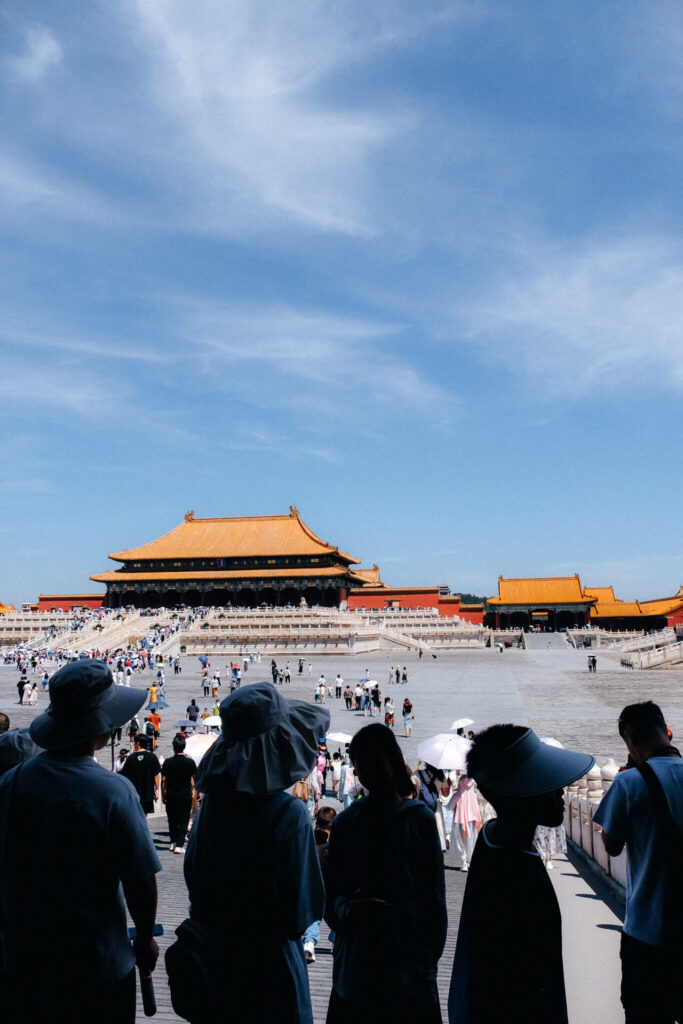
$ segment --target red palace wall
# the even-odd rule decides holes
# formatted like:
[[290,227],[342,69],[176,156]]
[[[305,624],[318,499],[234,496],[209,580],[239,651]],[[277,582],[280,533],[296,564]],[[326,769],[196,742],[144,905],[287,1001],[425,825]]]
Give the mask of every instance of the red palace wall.
[[433,588],[387,588],[371,592],[361,589],[351,591],[348,596],[348,606],[351,611],[363,608],[380,610],[392,604],[406,609],[429,608],[436,608],[441,616],[447,617],[458,616],[464,620],[476,624],[483,624],[484,608],[462,606],[459,600],[452,597],[441,597],[438,586]]
[[39,595],[37,611],[49,611],[53,609],[61,611],[65,611],[80,607],[87,607],[91,609],[97,609],[103,606],[104,595],[68,595]]

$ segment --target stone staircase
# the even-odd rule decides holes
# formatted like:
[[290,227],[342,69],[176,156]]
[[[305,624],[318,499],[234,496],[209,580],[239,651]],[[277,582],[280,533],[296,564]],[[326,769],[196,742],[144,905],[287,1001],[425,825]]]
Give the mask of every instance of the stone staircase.
[[651,650],[635,652],[621,656],[621,665],[626,668],[639,669],[668,668],[683,663],[683,642],[676,642],[663,647],[657,647]]

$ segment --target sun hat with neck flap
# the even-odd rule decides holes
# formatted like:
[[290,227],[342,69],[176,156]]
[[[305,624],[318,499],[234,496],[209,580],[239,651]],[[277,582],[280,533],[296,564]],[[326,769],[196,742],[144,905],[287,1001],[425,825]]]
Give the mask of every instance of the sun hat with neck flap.
[[49,682],[50,704],[46,712],[34,719],[29,728],[32,740],[41,747],[50,750],[66,749],[122,726],[138,712],[147,698],[146,691],[116,685],[108,666],[102,661],[86,658],[68,664],[54,673]]
[[284,790],[310,773],[316,762],[319,741],[329,727],[330,717],[328,710],[299,700],[284,699],[270,683],[260,682],[238,689],[224,700],[219,707],[223,733],[201,761],[196,785],[199,791],[208,792],[227,783],[236,792],[254,795],[264,795]]

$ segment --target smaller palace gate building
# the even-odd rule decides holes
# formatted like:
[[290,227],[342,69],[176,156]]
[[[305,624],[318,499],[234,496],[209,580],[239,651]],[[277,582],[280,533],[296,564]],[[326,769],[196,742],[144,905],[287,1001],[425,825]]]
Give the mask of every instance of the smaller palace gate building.
[[196,518],[192,510],[187,513],[182,523],[162,537],[137,547],[110,554],[109,558],[122,564],[120,568],[91,576],[91,580],[107,584],[105,603],[108,607],[130,606],[145,608],[202,605],[220,606],[299,605],[303,597],[309,605],[339,606],[351,590],[378,578],[378,571],[356,569],[359,560],[320,539],[302,520],[297,507],[291,506],[289,515],[221,518]]
[[578,575],[568,577],[540,578],[499,578],[498,584],[499,594],[487,600],[488,613],[485,620],[488,625],[497,628],[521,627],[525,629],[536,626],[543,630],[551,630],[588,625],[591,608],[596,602],[596,598],[585,593]]

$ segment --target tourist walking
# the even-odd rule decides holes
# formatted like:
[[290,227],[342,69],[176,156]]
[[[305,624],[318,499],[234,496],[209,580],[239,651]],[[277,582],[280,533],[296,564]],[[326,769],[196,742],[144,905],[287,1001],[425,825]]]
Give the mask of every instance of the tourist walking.
[[340,673],[338,673],[335,680],[335,697],[338,699],[342,697],[342,692],[344,681]]
[[626,706],[619,717],[618,728],[634,767],[617,775],[593,816],[593,821],[602,826],[602,840],[608,855],[616,857],[626,848],[628,863],[626,898],[626,914],[621,940],[622,983],[621,996],[627,1024],[672,1024],[683,1019],[683,977],[681,971],[681,930],[683,926],[683,886],[681,880],[683,857],[683,761],[679,750],[672,744],[662,711],[653,701]]
[[448,1000],[449,1024],[483,1024],[497,1020],[533,1024],[568,1024],[563,970],[561,916],[553,886],[532,841],[537,824],[557,826],[564,815],[563,787],[586,774],[595,762],[593,757],[543,744],[531,729],[514,725],[495,725],[477,734],[467,757],[467,775],[475,779],[483,797],[494,806],[498,817],[485,823],[477,841],[465,890]]
[[384,724],[393,729],[395,724],[395,705],[393,700],[388,696],[384,701]]
[[412,732],[414,719],[413,706],[411,701],[406,697],[403,702],[402,709],[402,716],[403,718],[405,737],[412,737]]
[[347,711],[352,710],[353,704],[353,691],[349,685],[347,684],[346,688],[343,693],[344,698]]
[[[50,679],[50,710],[34,719],[30,727],[31,737],[44,750],[0,778],[0,902],[6,990],[3,994],[2,1019],[17,1024],[131,1024],[135,1021],[135,964],[147,975],[153,970],[159,952],[153,934],[157,896],[155,875],[161,868],[136,792],[125,778],[100,766],[93,755],[107,744],[111,730],[123,725],[145,704],[146,691],[117,687],[105,662],[86,659],[64,665]],[[133,946],[127,937],[126,902],[138,934]]]
[[[315,818],[314,838],[321,870],[324,872],[326,864],[329,844],[330,830],[337,813],[335,809],[329,806],[324,806],[317,811]],[[315,948],[319,941],[320,919],[308,925],[303,936],[303,945],[304,953],[307,964],[315,962]]]
[[147,746],[152,743],[149,737],[137,734],[134,741],[134,752],[128,756],[120,773],[131,782],[138,794],[143,811],[146,815],[154,812],[154,803],[159,794],[159,777],[161,766],[156,756]]
[[404,665],[402,670],[401,677],[401,683],[403,684],[407,684],[408,680],[407,668]]
[[[285,1024],[312,1024],[312,1011],[301,936],[309,924],[323,917],[324,891],[313,833],[303,803],[284,791],[309,773],[315,763],[319,739],[329,726],[329,713],[304,701],[283,699],[271,684],[257,683],[226,698],[221,705],[222,735],[202,759],[197,775],[197,789],[204,794],[201,809],[193,824],[184,864],[191,908],[191,925],[201,933],[201,948],[210,981],[199,988],[173,969],[178,960],[174,946],[167,954],[171,990],[185,982],[187,1017],[192,1022],[220,1021],[232,1015],[232,1006],[242,1018],[247,1006],[249,1021]],[[221,866],[221,884],[216,883],[216,864]]]
[[361,728],[350,743],[350,756],[359,779],[368,792],[368,798],[355,802],[336,818],[332,826],[325,874],[327,893],[325,920],[335,932],[333,982],[327,1019],[328,1024],[368,1024],[387,1020],[395,1024],[439,1024],[441,1018],[436,981],[437,965],[445,944],[447,924],[443,861],[433,816],[421,802],[411,799],[412,787],[403,758],[393,733],[379,722]]
[[379,689],[379,684],[376,682],[371,691],[372,710],[371,712],[373,717],[376,713],[378,717],[381,713],[381,708],[382,700],[381,693]]
[[162,800],[166,806],[171,852],[178,854],[184,853],[184,846],[192,808],[192,801],[197,767],[195,761],[185,754],[186,740],[180,734],[172,740],[173,756],[165,760],[161,770]]
[[474,788],[474,780],[463,774],[459,779],[456,794],[454,821],[457,838],[457,845],[461,855],[461,870],[467,872],[469,868],[478,834],[482,826],[481,812]]

